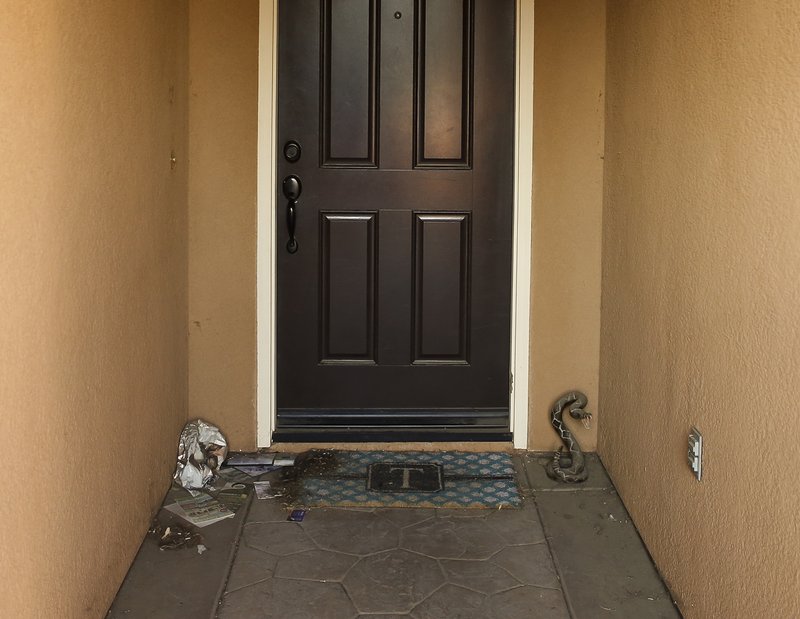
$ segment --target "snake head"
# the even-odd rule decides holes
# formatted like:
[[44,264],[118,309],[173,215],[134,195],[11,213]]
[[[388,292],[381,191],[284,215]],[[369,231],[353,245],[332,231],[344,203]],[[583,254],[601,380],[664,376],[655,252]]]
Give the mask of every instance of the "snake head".
[[580,420],[585,420],[583,419],[592,420],[592,414],[580,408],[574,408],[569,411],[571,416],[575,419]]
[[580,420],[583,426],[588,431],[591,427],[592,414],[580,408],[570,409],[570,415],[575,419]]

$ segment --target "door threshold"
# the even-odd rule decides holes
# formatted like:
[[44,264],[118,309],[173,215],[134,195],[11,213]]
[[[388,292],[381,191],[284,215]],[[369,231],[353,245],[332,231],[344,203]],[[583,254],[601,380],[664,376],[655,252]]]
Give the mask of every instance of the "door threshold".
[[409,442],[336,442],[332,441],[318,442],[275,442],[270,447],[271,451],[291,453],[298,453],[312,449],[323,450],[366,451],[387,451],[392,452],[415,451],[431,452],[448,451],[477,452],[490,452],[513,453],[515,449],[512,441],[500,441],[496,440],[487,442],[467,441],[461,441],[425,442],[421,441]]
[[329,442],[361,443],[366,442],[436,442],[451,441],[462,442],[513,441],[510,431],[490,428],[455,428],[451,429],[422,427],[418,428],[385,428],[343,427],[330,428],[296,427],[277,428],[273,433],[273,442],[294,442],[303,443],[324,441]]

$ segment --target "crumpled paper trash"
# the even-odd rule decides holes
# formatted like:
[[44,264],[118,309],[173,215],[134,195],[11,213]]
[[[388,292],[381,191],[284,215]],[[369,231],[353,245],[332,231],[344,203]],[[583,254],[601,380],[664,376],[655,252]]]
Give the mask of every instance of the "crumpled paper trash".
[[166,550],[177,549],[187,547],[196,547],[199,554],[207,550],[202,535],[196,531],[178,524],[162,525],[157,522],[153,522],[147,533],[158,538],[159,550]]
[[227,455],[227,441],[217,427],[199,419],[187,422],[181,433],[179,443],[177,465],[174,475],[175,481],[185,489],[199,489],[205,486],[214,476]]

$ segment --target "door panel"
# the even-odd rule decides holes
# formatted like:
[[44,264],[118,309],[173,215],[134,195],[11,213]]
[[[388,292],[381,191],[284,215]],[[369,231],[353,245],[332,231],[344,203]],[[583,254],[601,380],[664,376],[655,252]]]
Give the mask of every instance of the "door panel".
[[437,0],[418,3],[416,49],[417,76],[416,83],[417,100],[416,119],[417,167],[469,167],[471,146],[472,72],[472,34],[473,18],[470,0]]
[[320,64],[323,84],[322,115],[323,129],[321,133],[322,141],[323,165],[341,167],[372,167],[376,166],[377,88],[376,63],[378,42],[376,6],[379,0],[325,0],[322,4],[322,52]]
[[[513,165],[514,1],[507,0],[286,0],[279,3],[279,58],[278,91],[279,181],[291,174],[300,178],[303,188],[296,205],[297,253],[288,253],[285,206],[278,211],[277,300],[278,421],[274,440],[508,439]],[[302,157],[294,163],[283,157],[283,145],[291,139],[302,145]],[[279,205],[288,202],[278,187]]]
[[430,214],[415,214],[415,308],[414,325],[415,347],[414,363],[468,363],[469,305],[470,257],[469,213]]
[[376,288],[375,213],[320,213],[322,267],[320,275],[321,281],[321,315],[322,363],[341,361],[375,362]]

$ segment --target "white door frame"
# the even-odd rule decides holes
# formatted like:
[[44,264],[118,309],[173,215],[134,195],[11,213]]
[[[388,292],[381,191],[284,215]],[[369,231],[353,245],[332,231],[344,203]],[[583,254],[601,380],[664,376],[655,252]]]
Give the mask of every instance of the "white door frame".
[[[277,206],[276,202],[277,38],[277,0],[260,0],[257,185],[257,391],[256,402],[258,447],[270,446],[276,413],[275,312],[276,288],[276,262],[273,255],[276,244],[275,214]],[[511,426],[514,448],[525,449],[528,442],[529,368],[532,212],[533,142],[534,0],[517,0],[516,100],[514,185],[513,279],[512,292],[511,367],[513,375],[513,389],[510,399]]]

